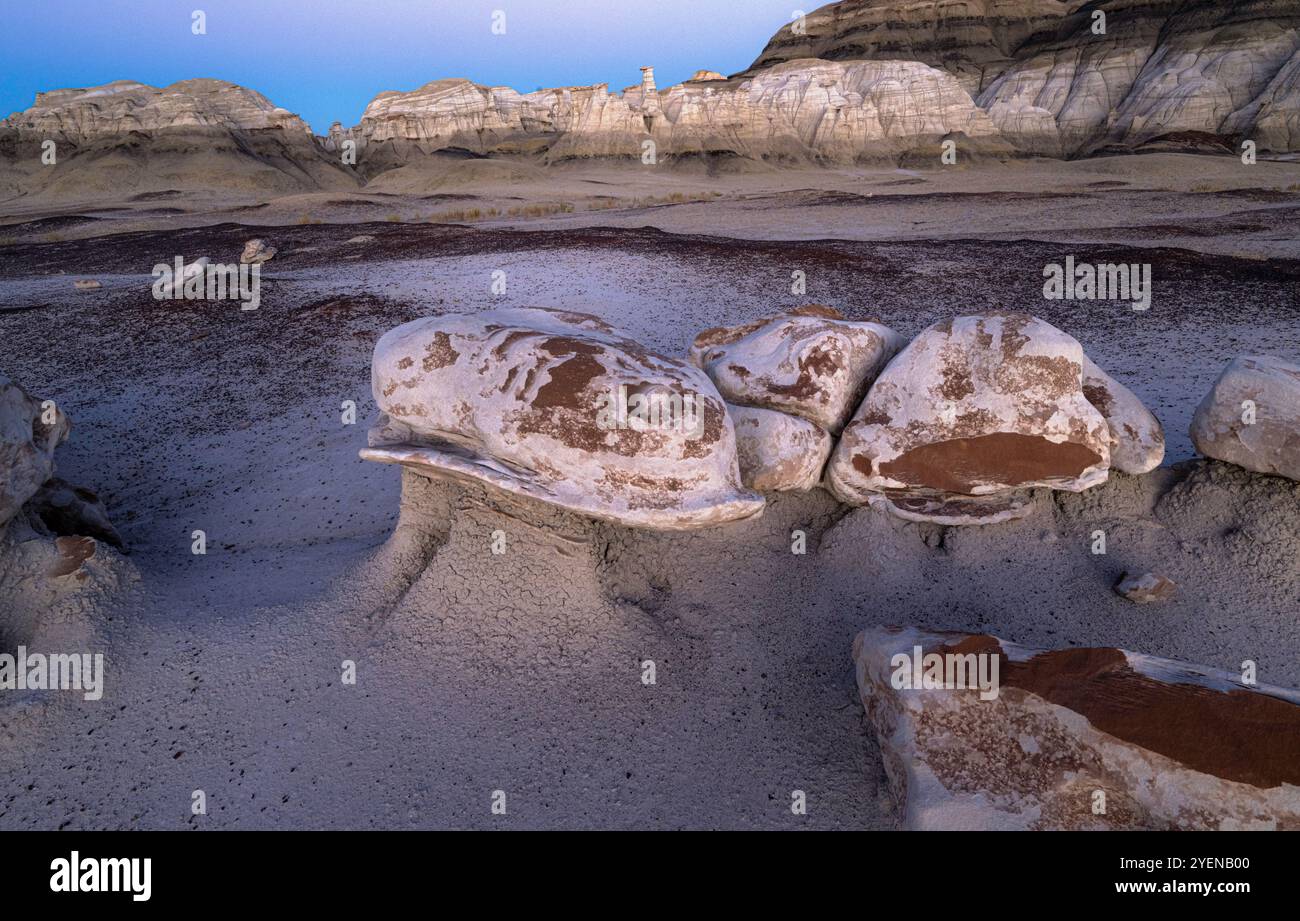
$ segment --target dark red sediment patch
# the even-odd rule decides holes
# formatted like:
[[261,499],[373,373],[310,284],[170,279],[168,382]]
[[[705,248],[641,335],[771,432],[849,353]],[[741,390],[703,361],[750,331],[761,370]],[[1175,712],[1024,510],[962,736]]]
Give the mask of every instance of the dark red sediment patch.
[[945,654],[985,653],[1000,655],[1000,688],[1017,688],[1083,715],[1097,730],[1172,759],[1191,769],[1223,779],[1262,788],[1275,788],[1285,783],[1300,786],[1300,706],[1261,692],[1244,689],[1219,691],[1196,684],[1163,682],[1133,670],[1122,650],[1111,648],[1082,648],[1041,652],[1024,662],[1010,662],[995,637],[975,635],[929,651]]
[[[1042,437],[1011,433],[994,433],[987,435],[949,440],[922,445],[880,465],[880,475],[910,485],[970,495],[976,486],[993,483],[1013,486],[1052,479],[1077,477],[1085,470],[1101,461],[1101,457],[1084,445],[1069,441],[1057,443]],[[854,458],[855,467],[863,469]]]

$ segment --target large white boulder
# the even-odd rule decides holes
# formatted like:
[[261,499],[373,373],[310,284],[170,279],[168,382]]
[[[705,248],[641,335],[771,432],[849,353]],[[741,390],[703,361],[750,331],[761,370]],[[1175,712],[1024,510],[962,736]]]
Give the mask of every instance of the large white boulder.
[[1238,465],[1252,471],[1300,480],[1300,365],[1270,356],[1239,356],[1231,361],[1195,412],[1190,431],[1193,444],[1204,456]]
[[734,431],[723,401],[705,373],[685,363],[646,350],[597,317],[568,311],[521,308],[422,319],[391,330],[377,342],[372,372],[374,396],[383,414],[363,458],[405,465],[430,475],[472,479],[585,515],[637,527],[674,530],[709,526],[760,514],[765,500],[740,484]]
[[881,494],[923,496],[990,496],[1037,486],[1079,492],[1108,479],[1111,436],[1105,419],[1083,394],[1083,351],[1076,339],[1028,314],[989,314],[953,318],[929,327],[892,360],[876,380],[842,436],[827,469],[827,483],[837,497],[849,504],[865,504]]
[[879,323],[847,321],[836,309],[814,304],[736,327],[710,329],[698,334],[690,350],[690,360],[709,374],[726,400],[733,404],[778,410],[808,419],[834,435],[840,432],[876,375],[904,344],[901,335]]

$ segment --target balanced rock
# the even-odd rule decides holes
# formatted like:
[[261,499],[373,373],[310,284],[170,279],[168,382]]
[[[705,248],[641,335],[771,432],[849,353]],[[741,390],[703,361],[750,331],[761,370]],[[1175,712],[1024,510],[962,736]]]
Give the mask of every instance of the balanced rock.
[[875,628],[858,635],[853,646],[861,700],[878,737],[891,790],[903,806],[903,826],[913,830],[1116,829],[1179,830],[1300,829],[1300,692],[1269,686],[1242,686],[1234,675],[1112,648],[1026,649],[991,636],[933,633],[913,629]]
[[1136,577],[1126,572],[1114,588],[1117,593],[1135,603],[1141,604],[1162,603],[1173,598],[1177,590],[1176,583],[1164,575],[1153,573],[1146,573]]
[[[866,504],[873,496],[988,497],[1037,486],[1079,492],[1108,479],[1110,434],[1105,419],[1083,394],[1083,350],[1075,339],[1029,314],[989,314],[949,319],[927,329],[900,352],[878,377],[838,443],[827,470],[827,483],[836,496],[848,504]],[[997,500],[1000,515],[1006,504]]]
[[241,254],[240,263],[245,264],[260,264],[270,261],[275,255],[277,251],[276,247],[270,245],[263,239],[258,238],[247,241]]
[[802,418],[773,410],[753,407],[728,406],[735,432],[742,485],[759,492],[808,491],[818,486],[833,444],[833,438],[821,427]]
[[903,344],[902,336],[877,322],[850,322],[834,308],[815,305],[792,309],[783,314],[739,326],[705,330],[696,337],[690,351],[690,361],[705,370],[729,403],[777,410],[805,418],[833,434],[839,434],[871,382]]
[[1112,468],[1128,474],[1144,474],[1160,466],[1165,454],[1165,438],[1161,424],[1132,391],[1112,378],[1085,356],[1083,368],[1083,390],[1086,397],[1106,420],[1110,435],[1110,463]]
[[390,331],[377,342],[373,366],[373,394],[383,414],[363,458],[406,465],[430,476],[466,478],[596,518],[646,528],[677,530],[709,526],[760,514],[765,500],[741,486],[734,430],[723,401],[706,374],[686,363],[650,352],[595,316],[559,310],[521,308],[420,319]]
[[0,373],[0,527],[8,522],[54,473],[54,449],[67,438],[71,427],[69,419],[57,406],[47,406]]
[[1231,361],[1195,412],[1190,432],[1195,447],[1205,456],[1237,465],[1252,471],[1300,480],[1300,365],[1269,356],[1239,356]]

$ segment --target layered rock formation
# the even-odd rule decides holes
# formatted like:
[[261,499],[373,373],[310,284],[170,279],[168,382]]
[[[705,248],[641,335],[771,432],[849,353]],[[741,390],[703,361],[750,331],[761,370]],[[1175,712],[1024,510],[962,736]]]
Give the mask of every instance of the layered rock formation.
[[891,789],[902,805],[904,827],[917,830],[1108,829],[1181,830],[1300,829],[1300,693],[1276,687],[1243,685],[1234,675],[1116,649],[1032,650],[991,637],[883,628],[864,631],[854,642],[854,656],[863,706],[878,736]]
[[954,73],[1007,140],[1023,150],[1054,156],[1070,156],[1105,147],[1133,148],[1172,135],[1187,144],[1189,135],[1250,137],[1264,150],[1295,150],[1300,143],[1300,6],[1285,0],[1257,0],[1228,4],[1207,0],[949,0],[917,3],[912,0],[845,0],[810,13],[800,32],[795,22],[779,31],[746,75],[798,58],[917,61]]
[[598,157],[642,158],[645,142],[654,141],[656,158],[724,155],[803,162],[840,162],[892,157],[956,134],[996,150],[994,126],[951,75],[916,62],[856,62],[800,61],[776,67],[748,79],[725,80],[708,73],[662,91],[657,89],[649,67],[641,84],[614,95],[606,85],[545,89],[524,95],[505,87],[483,87],[466,80],[440,80],[408,93],[381,93],[367,108],[358,127],[331,132],[330,147],[352,138],[364,154],[362,169],[369,174],[437,151],[466,151],[478,155],[543,153],[549,161]]
[[36,136],[81,144],[105,138],[119,138],[135,132],[147,134],[176,129],[215,128],[230,131],[280,130],[305,140],[313,137],[310,128],[301,118],[275,105],[259,93],[226,81],[206,79],[184,80],[162,88],[125,80],[85,89],[61,89],[38,94],[33,107],[0,122],[0,126]]
[[1013,63],[1015,52],[1035,36],[1053,29],[1070,4],[1049,0],[953,0],[922,2],[914,0],[846,0],[821,7],[779,30],[745,74],[751,74],[787,61],[805,58],[833,60],[903,60],[924,62],[956,74],[970,94],[976,95],[992,75],[1000,74]]
[[[0,196],[42,191],[91,197],[128,187],[156,189],[223,185],[264,191],[345,188],[431,157],[496,157],[547,163],[592,157],[657,162],[733,159],[827,165],[939,156],[939,141],[957,140],[963,156],[1032,154],[1065,157],[1159,145],[1229,148],[1248,138],[1264,152],[1300,150],[1300,7],[1292,0],[1254,0],[1230,5],[1206,0],[843,0],[780,30],[750,69],[731,78],[704,69],[682,83],[661,90],[648,66],[639,83],[614,93],[606,83],[525,92],[443,78],[408,92],[382,91],[351,129],[336,123],[319,139],[295,116],[250,90],[217,80],[186,80],[161,89],[130,81],[39,94],[35,106],[0,123],[0,155],[17,168],[0,178]],[[51,138],[64,145],[58,170],[39,169],[40,143]],[[149,154],[149,170],[130,169],[144,151]],[[348,141],[357,156],[345,166],[340,155]]]
[[[0,156],[21,166],[23,172],[0,190],[12,194],[37,191],[79,193],[87,197],[132,190],[230,187],[260,191],[286,192],[322,188],[353,188],[357,181],[319,145],[304,120],[273,103],[255,91],[221,80],[193,79],[158,88],[131,81],[118,81],[98,87],[57,90],[39,94],[33,106],[0,122]],[[56,163],[41,163],[45,141],[55,142]]]

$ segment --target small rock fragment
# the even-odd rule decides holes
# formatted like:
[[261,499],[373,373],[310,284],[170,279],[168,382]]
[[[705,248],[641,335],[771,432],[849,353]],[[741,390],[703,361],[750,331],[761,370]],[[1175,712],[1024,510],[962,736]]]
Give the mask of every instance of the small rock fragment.
[[1140,576],[1135,576],[1125,573],[1115,587],[1116,592],[1129,600],[1139,604],[1160,603],[1173,599],[1177,589],[1176,583],[1164,575],[1153,573],[1146,573]]
[[256,238],[247,241],[242,252],[240,260],[242,264],[261,264],[271,260],[275,255],[277,251],[276,247],[269,245],[264,239]]

